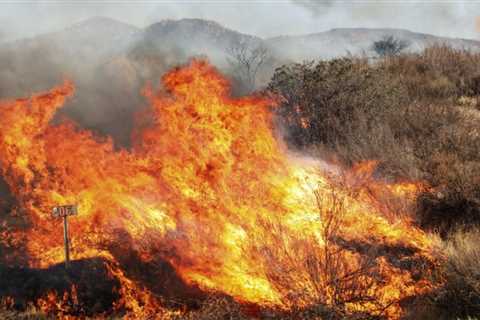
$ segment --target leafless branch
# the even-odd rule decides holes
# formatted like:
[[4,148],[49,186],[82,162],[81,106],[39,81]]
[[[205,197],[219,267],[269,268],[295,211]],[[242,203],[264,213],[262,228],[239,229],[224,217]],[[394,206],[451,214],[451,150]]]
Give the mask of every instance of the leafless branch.
[[234,44],[227,49],[228,56],[227,61],[232,69],[234,74],[245,86],[248,91],[252,91],[255,87],[257,74],[261,66],[263,66],[269,57],[268,49],[260,44],[253,43],[252,41],[248,41],[244,42],[239,42]]

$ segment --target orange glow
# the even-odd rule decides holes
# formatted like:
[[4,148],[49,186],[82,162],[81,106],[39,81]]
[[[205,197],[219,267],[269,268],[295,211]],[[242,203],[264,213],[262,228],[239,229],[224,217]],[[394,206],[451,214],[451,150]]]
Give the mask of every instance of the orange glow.
[[[111,272],[121,279],[123,303],[138,318],[148,312],[141,305],[160,308],[148,291],[133,282],[116,262],[117,258],[108,248],[127,241],[145,262],[160,257],[170,263],[183,280],[208,292],[221,292],[232,296],[238,301],[276,309],[306,308],[320,301],[332,304],[339,299],[326,274],[319,274],[314,280],[306,269],[315,252],[320,260],[327,244],[341,249],[340,238],[345,248],[340,258],[346,274],[362,264],[362,252],[351,248],[358,246],[410,247],[415,258],[431,261],[431,242],[423,232],[413,227],[407,218],[392,220],[394,213],[390,203],[402,203],[401,210],[407,210],[423,187],[417,183],[389,184],[372,177],[376,166],[374,162],[360,164],[344,175],[320,170],[316,164],[306,164],[287,156],[283,145],[274,138],[271,111],[276,102],[262,97],[231,98],[227,81],[207,62],[194,60],[187,66],[173,70],[162,78],[165,91],[144,90],[150,105],[149,111],[139,116],[131,150],[114,150],[112,140],[98,137],[67,122],[52,126],[51,120],[57,111],[74,92],[73,84],[67,82],[47,93],[24,99],[1,102],[0,135],[0,168],[12,192],[32,221],[32,227],[28,232],[28,249],[33,267],[46,267],[63,261],[63,241],[59,222],[50,217],[50,208],[55,205],[78,204],[79,215],[70,219],[74,259],[101,256],[112,261]],[[354,281],[374,282],[368,291],[385,309],[389,318],[399,318],[403,311],[396,301],[428,290],[430,286],[425,280],[415,280],[410,271],[394,264],[379,252],[374,261],[377,274],[363,275]],[[323,213],[341,205],[338,218],[341,223],[336,242],[325,237],[326,224]],[[348,312],[366,311],[375,313],[373,304],[349,302],[345,305]],[[39,303],[46,309],[53,304],[61,304],[62,299],[51,294]],[[280,273],[294,282],[279,278]]]

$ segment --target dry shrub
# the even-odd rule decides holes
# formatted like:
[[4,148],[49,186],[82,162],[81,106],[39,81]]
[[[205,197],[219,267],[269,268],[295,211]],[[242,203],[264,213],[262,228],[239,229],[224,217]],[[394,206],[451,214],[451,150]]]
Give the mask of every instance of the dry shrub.
[[480,54],[464,50],[454,49],[445,45],[434,45],[420,53],[414,54],[407,54],[386,59],[380,62],[381,67],[390,73],[401,77],[402,81],[408,89],[408,94],[412,100],[425,100],[429,101],[441,99],[450,99],[450,101],[461,96],[474,96],[480,94]]
[[337,243],[342,236],[342,230],[344,207],[344,199],[334,191],[330,196],[316,194],[320,224],[316,236],[309,233],[289,230],[290,227],[271,221],[263,221],[264,227],[271,231],[268,236],[263,234],[259,240],[254,234],[251,238],[254,258],[265,266],[266,274],[274,288],[281,295],[282,303],[291,310],[289,316],[294,318],[311,319],[360,319],[381,317],[389,306],[378,300],[376,287],[381,280],[374,250],[367,249],[360,254],[345,248]]
[[479,245],[480,239],[480,229],[467,231],[457,231],[448,239],[443,242],[443,252],[445,256],[445,262],[439,271],[438,277],[443,282],[443,286],[438,289],[433,295],[431,299],[432,305],[432,313],[437,313],[437,319],[466,319],[480,314],[480,249]]
[[421,178],[427,181],[433,187],[433,191],[419,198],[417,215],[417,220],[422,227],[435,230],[445,237],[451,229],[455,229],[458,225],[469,228],[480,225],[480,136],[478,128],[478,122],[480,115],[470,114],[469,110],[460,107],[432,106],[425,116],[416,116],[413,122],[414,126],[412,132],[418,133],[418,138],[414,142],[419,169],[422,173]]
[[436,192],[422,196],[419,203],[417,220],[420,225],[428,229],[435,229],[446,235],[455,221],[467,225],[480,223],[480,139],[478,99],[480,92],[480,55],[436,45],[418,54],[409,54],[383,59],[375,63],[355,58],[347,58],[285,66],[276,70],[269,87],[271,91],[281,97],[280,106],[277,110],[279,121],[292,148],[299,148],[305,151],[320,150],[320,158],[332,153],[340,163],[350,165],[367,160],[375,160],[379,163],[376,174],[391,180],[425,180]]
[[395,107],[404,102],[405,91],[397,79],[380,69],[371,67],[366,59],[343,58],[326,61],[287,65],[277,69],[269,85],[269,90],[275,94],[282,96],[282,103],[277,109],[280,125],[286,129],[286,139],[295,147],[307,147],[319,143],[324,144],[331,148],[348,143],[349,138],[364,128],[356,126],[359,119],[364,119],[367,125],[379,120],[385,111]]
[[8,310],[3,310],[5,311],[0,310],[0,319],[5,320],[54,320],[55,318],[50,316],[50,317],[46,315],[42,312],[38,311],[34,308],[31,309],[26,311],[20,312]]

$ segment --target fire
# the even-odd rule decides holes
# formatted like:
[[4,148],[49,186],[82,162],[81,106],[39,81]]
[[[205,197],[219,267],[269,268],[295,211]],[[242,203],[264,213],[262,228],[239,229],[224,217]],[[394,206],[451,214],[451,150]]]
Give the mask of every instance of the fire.
[[[136,252],[145,263],[159,258],[169,262],[184,281],[207,292],[220,292],[234,297],[237,301],[285,311],[295,308],[307,308],[317,303],[342,306],[344,312],[384,312],[391,318],[398,318],[403,312],[397,301],[428,290],[431,286],[427,281],[415,279],[410,269],[402,267],[402,258],[433,262],[431,255],[432,243],[424,233],[412,226],[408,218],[392,220],[393,210],[383,199],[394,199],[406,209],[423,186],[417,183],[394,184],[373,179],[374,163],[362,164],[345,175],[338,174],[343,170],[320,170],[316,163],[307,165],[288,156],[285,147],[274,137],[271,110],[276,101],[258,96],[230,98],[228,82],[207,62],[194,60],[187,66],[172,70],[162,78],[164,89],[156,92],[149,87],[144,91],[151,107],[139,117],[131,150],[115,150],[111,140],[80,129],[67,120],[55,126],[51,121],[57,111],[74,92],[73,84],[68,81],[49,92],[22,99],[1,102],[0,137],[0,169],[21,209],[31,220],[27,245],[32,267],[47,267],[63,261],[63,240],[59,223],[50,217],[50,208],[55,205],[78,204],[79,215],[70,219],[74,259],[103,256],[113,262],[111,273],[122,279],[122,295],[125,303],[135,315],[141,312],[134,299],[152,300],[148,290],[133,282],[117,260],[121,258],[114,248],[123,244]],[[348,300],[354,293],[340,290],[335,284],[340,282],[375,298],[375,302]],[[398,248],[409,248],[411,255],[389,260],[386,256]],[[372,251],[381,246],[366,262],[364,250]],[[52,299],[51,295],[40,301],[43,306]],[[329,265],[329,257],[335,257],[335,264]],[[368,267],[369,273],[358,272]]]

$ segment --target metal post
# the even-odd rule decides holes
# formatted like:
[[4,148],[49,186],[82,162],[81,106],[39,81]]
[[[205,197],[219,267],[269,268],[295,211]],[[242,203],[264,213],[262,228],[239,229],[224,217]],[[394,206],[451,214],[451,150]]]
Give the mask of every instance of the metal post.
[[69,246],[68,231],[68,227],[67,216],[64,216],[64,236],[65,254],[65,267],[68,268],[69,266],[70,259],[69,250]]
[[53,217],[56,218],[63,218],[64,226],[64,235],[65,257],[65,265],[66,269],[68,269],[70,260],[69,241],[68,232],[68,222],[67,220],[69,215],[77,215],[78,213],[77,207],[74,205],[64,205],[62,206],[57,206],[53,207],[52,212]]

